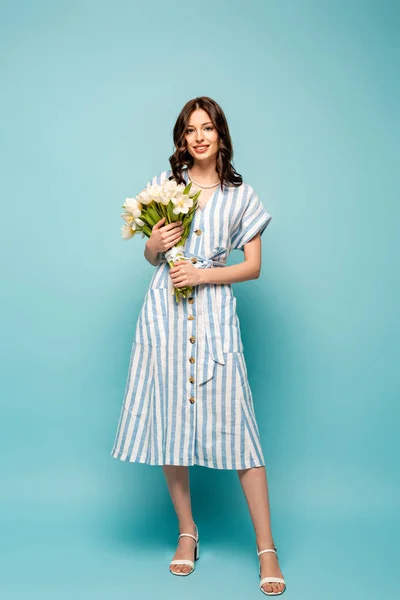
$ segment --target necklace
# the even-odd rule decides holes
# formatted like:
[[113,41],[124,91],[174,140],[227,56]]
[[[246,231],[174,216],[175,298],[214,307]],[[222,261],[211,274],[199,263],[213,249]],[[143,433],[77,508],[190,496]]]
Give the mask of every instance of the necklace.
[[203,186],[199,184],[195,181],[194,181],[190,175],[190,172],[188,168],[188,175],[190,180],[197,186],[203,189],[208,189],[218,186],[216,185],[220,185],[220,180],[218,183],[211,185],[207,186]]

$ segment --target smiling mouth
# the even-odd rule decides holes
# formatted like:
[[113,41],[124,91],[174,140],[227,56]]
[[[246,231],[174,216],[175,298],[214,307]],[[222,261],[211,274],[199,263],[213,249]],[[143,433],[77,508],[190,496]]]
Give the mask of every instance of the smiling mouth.
[[206,150],[209,146],[207,145],[205,146],[195,146],[194,149],[200,151]]

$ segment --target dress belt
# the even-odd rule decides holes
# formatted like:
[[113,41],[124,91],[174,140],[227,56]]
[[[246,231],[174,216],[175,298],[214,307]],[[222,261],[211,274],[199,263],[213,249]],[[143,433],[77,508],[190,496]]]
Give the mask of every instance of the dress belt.
[[[197,295],[197,304],[201,309],[204,325],[204,339],[205,343],[198,346],[197,363],[197,383],[200,384],[205,382],[213,377],[215,368],[215,363],[225,365],[222,342],[222,335],[220,323],[220,306],[217,301],[217,284],[201,284],[193,287],[193,296]],[[225,248],[217,247],[206,257],[191,253],[185,250],[185,260],[191,261],[192,258],[197,258],[196,262],[192,262],[193,266],[197,268],[227,267],[225,261],[219,260],[215,257],[222,252],[225,252]],[[163,256],[160,262],[167,262]],[[198,327],[201,327],[201,323],[198,323]]]

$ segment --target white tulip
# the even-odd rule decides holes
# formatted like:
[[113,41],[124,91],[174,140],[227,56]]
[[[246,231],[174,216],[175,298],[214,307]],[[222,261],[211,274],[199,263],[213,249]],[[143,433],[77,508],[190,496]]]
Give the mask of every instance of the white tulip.
[[165,190],[159,195],[158,200],[161,204],[162,204],[166,206],[168,205],[171,199],[171,193],[167,190]]
[[176,180],[165,180],[163,184],[164,189],[169,193],[170,197],[171,198],[175,197],[181,192],[185,189],[186,185],[181,183],[182,184],[177,184]]
[[149,188],[146,188],[140,192],[136,197],[138,201],[145,205],[147,205],[153,201],[152,195],[151,194]]
[[131,205],[132,211],[125,211],[127,212],[121,214],[121,217],[125,220],[126,224],[134,230],[139,226],[143,226],[145,224],[143,220],[141,218],[140,220],[141,212],[139,209],[136,209],[132,206]]
[[178,191],[178,185],[176,181],[174,180],[165,180],[163,186],[164,189],[167,194],[171,198],[176,196],[176,192]]
[[136,232],[132,230],[132,229],[129,225],[125,224],[121,227],[121,230],[122,238],[126,240],[130,239],[134,236]]
[[120,215],[125,221],[128,225],[132,223],[134,219],[132,213],[125,212]]
[[193,199],[187,194],[178,193],[180,194],[176,197],[171,199],[172,203],[176,206],[175,207],[172,212],[177,215],[181,213],[186,215],[189,211],[189,210],[193,205]]
[[158,202],[159,200],[160,195],[163,194],[163,190],[161,186],[157,184],[153,185],[148,184],[146,190],[149,195],[154,201]]
[[123,207],[127,212],[131,212],[133,214],[139,210],[139,214],[136,214],[136,216],[140,216],[142,206],[141,205],[140,201],[139,201],[135,198],[126,198]]

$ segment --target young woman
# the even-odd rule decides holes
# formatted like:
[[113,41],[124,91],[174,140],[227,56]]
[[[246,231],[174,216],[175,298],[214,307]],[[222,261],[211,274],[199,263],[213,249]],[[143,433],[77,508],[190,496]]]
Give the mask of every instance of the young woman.
[[[198,97],[185,104],[174,126],[175,153],[169,159],[171,168],[152,178],[151,185],[160,184],[167,178],[179,183],[192,183],[192,191],[202,190],[184,249],[185,258],[171,270],[162,254],[180,241],[182,233],[181,223],[165,224],[164,220],[154,227],[143,254],[155,268],[137,323],[124,399],[112,456],[125,461],[162,465],[179,526],[178,547],[169,568],[174,575],[187,575],[193,572],[195,561],[199,556],[199,534],[192,516],[188,466],[199,465],[212,468],[237,470],[254,526],[260,565],[260,589],[267,595],[280,595],[286,588],[278,562],[271,529],[269,499],[265,465],[247,372],[232,283],[259,278],[261,266],[261,235],[271,219],[253,188],[243,180],[231,164],[233,152],[227,121],[220,106],[209,97]],[[226,267],[227,257],[233,248],[244,251],[244,262]],[[192,297],[175,302],[174,287],[193,286]]]

